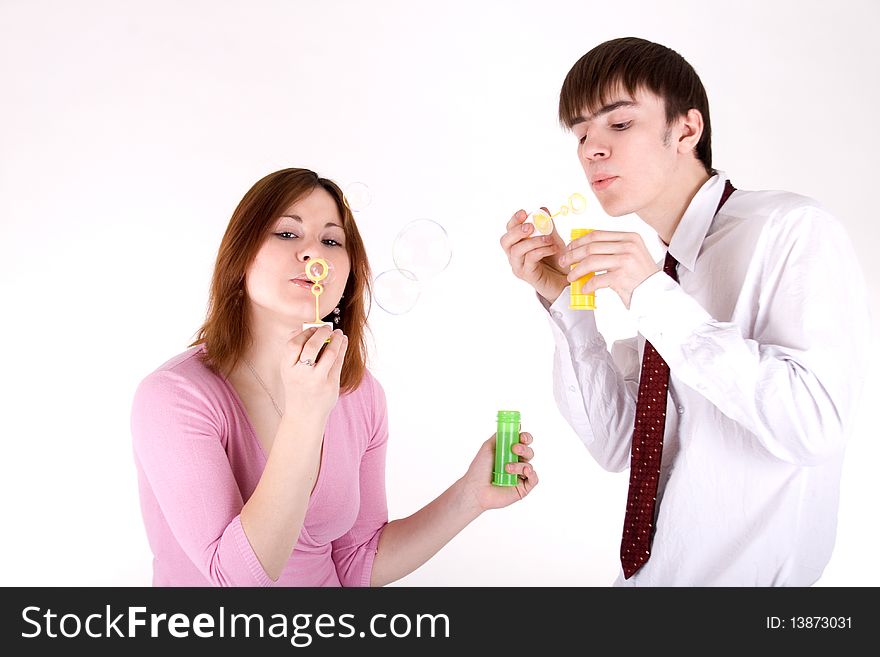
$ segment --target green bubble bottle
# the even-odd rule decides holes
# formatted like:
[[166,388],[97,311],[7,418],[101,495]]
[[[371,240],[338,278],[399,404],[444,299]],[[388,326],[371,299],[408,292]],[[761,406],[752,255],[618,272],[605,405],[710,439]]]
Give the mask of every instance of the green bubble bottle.
[[521,424],[519,411],[499,410],[497,414],[497,423],[494,466],[492,484],[499,486],[517,486],[519,476],[515,473],[508,473],[506,467],[509,463],[520,461],[518,456],[512,452],[512,447],[519,442]]

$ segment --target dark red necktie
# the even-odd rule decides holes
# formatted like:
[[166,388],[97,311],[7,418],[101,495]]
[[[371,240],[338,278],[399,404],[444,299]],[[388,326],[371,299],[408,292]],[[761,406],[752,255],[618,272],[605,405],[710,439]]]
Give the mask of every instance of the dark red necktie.
[[[669,367],[650,342],[645,341],[635,416],[635,425],[632,439],[630,477],[620,556],[625,579],[629,578],[649,560],[653,535],[657,489],[660,471],[666,415]],[[663,271],[677,282],[676,259],[667,251]],[[735,188],[727,180],[716,214]]]

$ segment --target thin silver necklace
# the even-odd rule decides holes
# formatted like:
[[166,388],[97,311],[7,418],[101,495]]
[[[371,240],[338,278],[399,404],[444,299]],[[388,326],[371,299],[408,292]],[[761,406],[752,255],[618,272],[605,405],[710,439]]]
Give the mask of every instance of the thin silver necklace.
[[245,359],[246,364],[260,385],[267,394],[273,405],[279,417],[283,417],[283,413],[270,391],[249,360]]

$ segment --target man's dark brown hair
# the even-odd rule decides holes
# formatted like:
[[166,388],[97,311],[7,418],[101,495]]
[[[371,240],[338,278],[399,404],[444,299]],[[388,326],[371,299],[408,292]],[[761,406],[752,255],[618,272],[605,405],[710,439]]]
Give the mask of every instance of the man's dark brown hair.
[[624,90],[633,96],[639,88],[651,92],[664,100],[668,126],[693,108],[701,113],[704,125],[701,137],[695,149],[696,155],[708,172],[712,174],[711,129],[708,100],[703,84],[692,66],[677,52],[665,46],[635,37],[625,37],[604,42],[590,50],[577,61],[566,76],[560,92],[559,109],[559,122],[569,130],[585,110],[592,115],[613,100],[609,97],[617,90]]

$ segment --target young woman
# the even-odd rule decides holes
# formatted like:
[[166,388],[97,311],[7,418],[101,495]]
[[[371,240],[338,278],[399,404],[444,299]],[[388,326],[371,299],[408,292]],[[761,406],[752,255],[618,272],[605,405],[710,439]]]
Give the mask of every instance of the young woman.
[[[206,320],[191,348],[166,362],[142,381],[133,401],[132,432],[143,517],[154,558],[154,586],[381,586],[405,576],[421,565],[483,511],[506,506],[525,497],[539,481],[530,463],[532,437],[524,432],[515,451],[521,461],[507,466],[520,482],[514,488],[491,485],[495,436],[485,440],[467,471],[439,497],[409,517],[388,522],[384,476],[387,436],[386,403],[382,387],[366,368],[365,330],[370,289],[370,271],[363,243],[339,186],[309,170],[290,168],[267,175],[248,191],[231,217],[216,260]],[[316,320],[316,298],[305,266],[311,261],[325,277],[318,298],[320,316],[332,326],[302,328]]]

